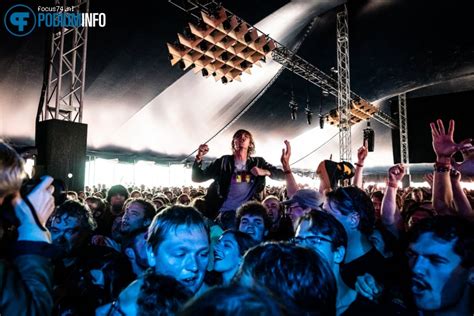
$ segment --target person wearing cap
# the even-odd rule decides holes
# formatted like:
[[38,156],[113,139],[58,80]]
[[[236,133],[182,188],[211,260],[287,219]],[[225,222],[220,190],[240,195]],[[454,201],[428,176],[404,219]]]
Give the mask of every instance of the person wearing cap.
[[322,206],[324,202],[324,197],[318,192],[314,190],[308,189],[300,189],[289,199],[283,202],[283,204],[288,206],[287,209],[287,213],[291,220],[295,228],[299,218],[313,210],[322,210]]

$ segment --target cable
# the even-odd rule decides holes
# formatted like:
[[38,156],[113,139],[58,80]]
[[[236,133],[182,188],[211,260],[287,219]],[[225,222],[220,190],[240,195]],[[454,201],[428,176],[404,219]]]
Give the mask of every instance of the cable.
[[306,155],[292,163],[289,165],[293,165],[303,160],[317,151],[328,143],[340,133],[338,132],[330,138],[325,142],[315,149]]
[[[216,137],[228,128],[240,118],[248,109],[254,105],[254,104],[268,89],[276,80],[285,69],[284,64],[275,75],[259,93],[252,99],[250,103],[246,106],[233,118],[227,123],[223,127],[207,140],[204,144],[206,144]],[[301,39],[295,44],[294,53],[299,49],[304,41],[312,31],[316,21],[319,21],[316,16],[310,23],[305,33]],[[196,153],[198,149],[195,150],[179,162],[184,164],[187,160],[187,159]]]

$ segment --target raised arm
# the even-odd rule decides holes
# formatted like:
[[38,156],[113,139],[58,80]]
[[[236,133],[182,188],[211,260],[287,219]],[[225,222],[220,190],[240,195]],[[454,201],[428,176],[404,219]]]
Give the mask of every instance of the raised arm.
[[358,158],[358,162],[354,164],[356,165],[355,166],[354,185],[359,188],[363,190],[363,169],[365,160],[368,154],[368,147],[367,140],[365,140],[363,146],[358,149],[358,153],[357,154]]
[[292,197],[296,192],[298,190],[298,186],[295,179],[293,173],[292,175],[291,167],[289,161],[289,160],[291,156],[291,146],[289,142],[290,141],[285,140],[284,142],[286,146],[286,149],[282,149],[281,161],[284,173],[285,173],[285,178],[288,198]]
[[213,178],[214,174],[213,172],[214,168],[213,167],[214,163],[211,164],[211,165],[204,169],[202,167],[202,160],[203,156],[207,154],[209,150],[209,146],[205,144],[201,144],[198,149],[198,152],[192,167],[192,181],[197,182],[203,182]]
[[432,145],[437,158],[434,166],[433,187],[433,208],[440,214],[445,214],[449,211],[446,206],[452,205],[453,199],[453,194],[449,172],[451,169],[451,159],[455,152],[468,146],[472,139],[466,139],[458,144],[454,142],[453,138],[455,125],[454,120],[450,120],[448,131],[446,132],[443,122],[437,119],[436,123],[430,123],[432,135]]
[[388,171],[388,180],[384,195],[382,202],[381,211],[381,219],[383,224],[393,233],[398,237],[398,227],[401,227],[402,219],[399,210],[397,206],[396,199],[398,186],[398,182],[402,179],[405,173],[405,168],[402,164],[398,164],[391,167]]
[[458,171],[453,169],[450,174],[451,178],[451,184],[453,196],[453,200],[454,206],[459,215],[467,217],[470,217],[474,215],[471,205],[460,184],[461,178],[461,173]]

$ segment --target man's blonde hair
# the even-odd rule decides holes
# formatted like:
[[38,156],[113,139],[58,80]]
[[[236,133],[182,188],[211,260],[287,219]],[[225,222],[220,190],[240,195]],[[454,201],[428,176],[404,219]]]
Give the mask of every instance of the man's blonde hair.
[[12,147],[0,140],[0,197],[4,197],[17,191],[20,189],[24,178],[25,178],[24,161]]

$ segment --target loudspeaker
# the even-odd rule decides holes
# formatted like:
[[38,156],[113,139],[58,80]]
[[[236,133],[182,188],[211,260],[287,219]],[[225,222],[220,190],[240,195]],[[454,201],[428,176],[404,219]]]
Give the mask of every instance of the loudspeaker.
[[47,120],[38,123],[36,131],[36,145],[38,153],[35,166],[35,178],[44,175],[49,175],[56,179],[64,181],[67,190],[73,190],[77,192],[84,190],[87,140],[87,126],[86,124],[57,120]]

